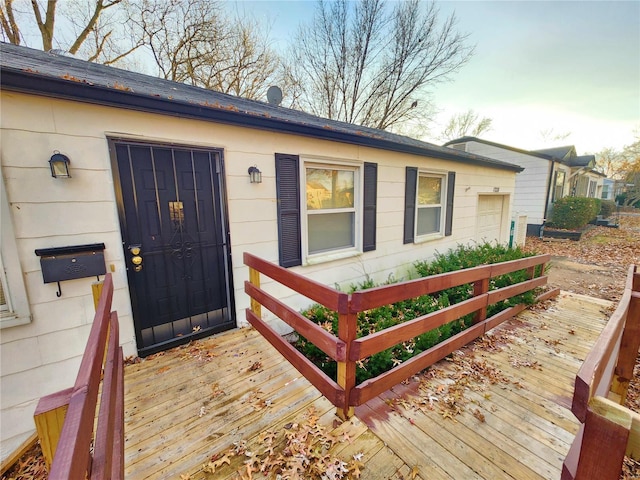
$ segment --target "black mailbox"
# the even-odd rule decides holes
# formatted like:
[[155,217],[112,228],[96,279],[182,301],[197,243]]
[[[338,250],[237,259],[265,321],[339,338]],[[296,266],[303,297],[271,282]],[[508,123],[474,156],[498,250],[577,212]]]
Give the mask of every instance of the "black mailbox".
[[39,256],[43,277],[44,283],[49,283],[58,282],[58,288],[57,296],[61,296],[61,292],[59,282],[62,281],[95,276],[98,277],[106,273],[106,269],[104,259],[104,251],[105,247],[104,243],[91,244],[62,247],[39,249],[35,249],[35,254]]

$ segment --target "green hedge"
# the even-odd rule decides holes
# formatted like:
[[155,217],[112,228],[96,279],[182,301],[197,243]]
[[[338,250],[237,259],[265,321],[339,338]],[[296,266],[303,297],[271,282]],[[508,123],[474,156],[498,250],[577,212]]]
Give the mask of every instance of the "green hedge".
[[601,203],[600,215],[605,219],[609,217],[616,211],[617,207],[616,203],[614,201],[610,200],[602,200]]
[[565,229],[576,229],[584,226],[597,217],[601,208],[601,200],[596,198],[576,197],[563,197],[555,202],[551,216],[551,223],[553,227]]
[[[367,311],[358,314],[357,337],[361,337],[447,307],[472,297],[473,288],[470,283],[434,294],[413,298]],[[389,370],[394,366],[428,349],[467,328],[472,324],[472,314],[470,314],[368,358],[358,362],[355,382],[359,383]],[[490,263],[495,263],[522,258],[534,255],[518,249],[511,249],[499,245],[484,244],[473,246],[461,246],[444,254],[436,254],[436,259],[432,261],[419,261],[414,264],[417,273],[421,277],[463,269]],[[328,375],[336,379],[337,364],[322,351],[300,335],[294,346]],[[301,313],[323,328],[337,336],[338,328],[338,313],[316,303]],[[516,297],[491,305],[488,309],[488,317],[519,303],[532,304],[535,300],[535,292],[527,292]],[[527,280],[526,269],[491,279],[490,290]],[[362,290],[376,286],[370,278],[358,285],[351,285],[347,291]],[[385,284],[396,283],[391,277]]]

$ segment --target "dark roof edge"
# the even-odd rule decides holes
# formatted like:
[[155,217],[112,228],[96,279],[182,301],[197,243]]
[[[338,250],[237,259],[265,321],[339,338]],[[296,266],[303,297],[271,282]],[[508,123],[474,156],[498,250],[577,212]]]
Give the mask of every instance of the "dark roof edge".
[[327,125],[325,128],[282,120],[264,116],[159,97],[137,94],[133,92],[52,77],[3,66],[0,69],[2,81],[2,89],[24,93],[35,94],[133,110],[217,122],[232,125],[293,134],[398,152],[419,155],[505,170],[519,172],[524,169],[519,166],[468,153],[461,155],[453,149],[450,153],[415,145],[409,145],[371,136],[367,133],[362,136],[334,129]]
[[[446,142],[442,146],[447,146],[458,143],[463,143],[472,141],[513,151],[517,153],[520,153],[536,157],[542,158],[546,160],[551,160],[555,158],[552,156],[536,152],[513,147],[503,144],[486,140],[471,136],[466,136]],[[560,160],[556,158],[555,161]]]

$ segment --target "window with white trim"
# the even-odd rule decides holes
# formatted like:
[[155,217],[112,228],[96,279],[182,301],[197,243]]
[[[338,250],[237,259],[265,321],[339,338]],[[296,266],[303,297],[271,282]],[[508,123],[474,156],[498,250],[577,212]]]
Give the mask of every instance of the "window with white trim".
[[564,188],[566,175],[564,171],[559,170],[555,172],[555,182],[552,201],[556,201],[564,197]]
[[429,173],[419,172],[416,196],[416,223],[415,227],[416,237],[421,237],[429,235],[442,235],[444,221],[443,217],[445,209],[444,201],[446,186],[446,177],[443,175],[437,175]]
[[10,210],[4,184],[4,180],[0,177],[0,289],[1,293],[0,318],[0,329],[30,323],[31,317],[21,267],[19,260]]
[[298,155],[275,153],[279,262],[282,267],[291,267],[314,262],[376,250],[376,244],[377,163],[369,162],[362,163],[314,160],[301,160]]
[[3,312],[5,312],[9,311],[9,306],[7,302],[7,300],[4,293],[4,285],[5,281],[4,278],[4,274],[0,279],[0,315],[3,315]]
[[358,167],[318,164],[305,162],[304,173],[305,198],[306,240],[307,254],[311,256],[331,252],[353,249],[359,249],[360,236],[355,232],[359,231],[361,219],[358,207],[359,203],[360,185],[359,177],[360,171]]
[[403,243],[419,242],[452,234],[453,205],[454,201],[455,181],[456,176],[455,172],[434,172],[407,166],[406,171],[405,198]]

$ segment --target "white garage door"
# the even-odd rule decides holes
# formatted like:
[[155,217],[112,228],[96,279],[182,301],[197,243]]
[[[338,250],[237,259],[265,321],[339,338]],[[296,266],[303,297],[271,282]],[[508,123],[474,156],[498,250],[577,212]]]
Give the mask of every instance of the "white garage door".
[[477,241],[484,241],[493,242],[502,240],[502,225],[504,196],[500,195],[481,195],[478,201],[478,230]]

